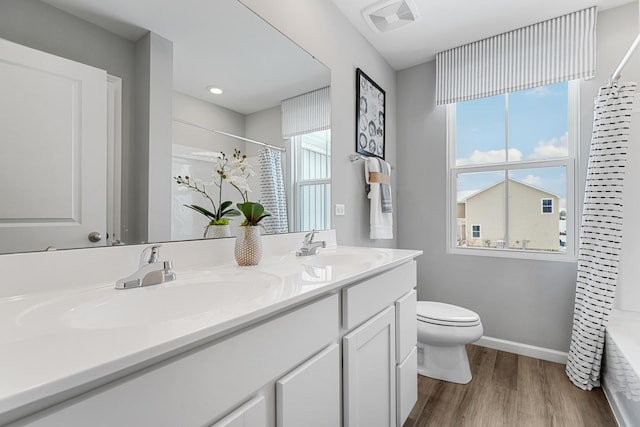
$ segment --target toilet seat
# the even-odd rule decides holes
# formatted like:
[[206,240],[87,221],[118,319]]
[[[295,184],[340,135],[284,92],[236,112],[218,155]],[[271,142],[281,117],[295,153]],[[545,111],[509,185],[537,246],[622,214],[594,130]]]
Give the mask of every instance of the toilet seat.
[[472,327],[480,324],[480,318],[478,314],[470,310],[457,306],[445,303],[426,301],[418,301],[417,306],[417,313],[418,321],[441,326],[466,327]]

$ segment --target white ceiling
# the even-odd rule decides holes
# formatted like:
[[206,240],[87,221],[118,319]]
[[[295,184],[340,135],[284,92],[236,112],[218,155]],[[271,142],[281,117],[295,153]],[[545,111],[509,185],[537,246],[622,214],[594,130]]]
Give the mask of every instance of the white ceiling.
[[[230,109],[243,114],[248,114],[278,105],[281,100],[330,85],[330,71],[309,54],[272,27],[237,0],[191,0],[169,1],[143,0],[41,0],[44,2],[104,28],[134,42],[151,31],[173,42],[174,66],[174,89],[178,91]],[[210,85],[219,86],[225,91],[222,95],[212,95],[205,90]]]
[[593,6],[597,6],[601,10],[618,6],[635,0],[413,0],[420,18],[414,22],[401,28],[382,34],[371,29],[364,20],[361,12],[372,5],[388,3],[388,0],[331,0],[395,70],[401,70],[433,59],[438,52],[452,48]]

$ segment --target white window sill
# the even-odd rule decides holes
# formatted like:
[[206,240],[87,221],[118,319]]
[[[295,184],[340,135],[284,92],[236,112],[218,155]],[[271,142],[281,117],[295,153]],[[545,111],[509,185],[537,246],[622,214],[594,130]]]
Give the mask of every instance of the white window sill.
[[561,252],[553,253],[549,252],[528,250],[508,249],[501,249],[493,248],[489,249],[481,248],[457,247],[448,247],[447,254],[458,255],[481,256],[488,257],[505,258],[562,262],[577,262],[577,256],[574,254],[566,252]]

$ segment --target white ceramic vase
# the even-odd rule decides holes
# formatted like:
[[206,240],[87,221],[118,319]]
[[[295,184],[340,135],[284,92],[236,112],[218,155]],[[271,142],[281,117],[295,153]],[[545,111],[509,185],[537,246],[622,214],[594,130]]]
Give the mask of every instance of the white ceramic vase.
[[207,238],[220,238],[231,237],[230,224],[224,225],[209,225],[207,228],[207,232],[205,233]]

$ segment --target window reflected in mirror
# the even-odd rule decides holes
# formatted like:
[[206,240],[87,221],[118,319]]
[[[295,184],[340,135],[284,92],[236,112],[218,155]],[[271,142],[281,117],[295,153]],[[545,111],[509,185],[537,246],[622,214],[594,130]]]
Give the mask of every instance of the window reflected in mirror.
[[292,166],[293,174],[292,197],[295,212],[292,216],[295,220],[295,231],[305,231],[326,229],[331,228],[331,136],[330,129],[292,137]]

